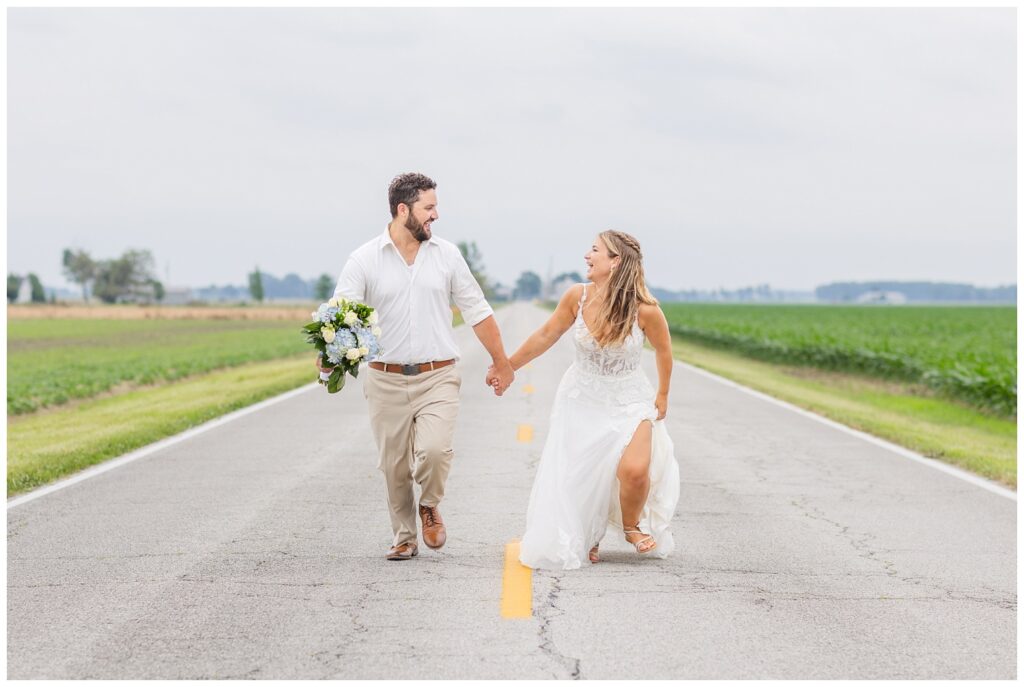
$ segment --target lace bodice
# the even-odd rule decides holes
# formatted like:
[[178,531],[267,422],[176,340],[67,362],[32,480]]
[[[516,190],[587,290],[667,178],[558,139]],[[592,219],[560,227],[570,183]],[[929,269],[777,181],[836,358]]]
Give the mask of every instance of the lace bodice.
[[634,321],[632,330],[622,344],[602,347],[597,342],[589,330],[583,318],[583,309],[586,299],[586,285],[584,285],[583,293],[580,301],[576,320],[574,324],[575,363],[578,370],[590,374],[604,376],[627,376],[639,370],[644,341],[644,333],[640,328],[638,322]]

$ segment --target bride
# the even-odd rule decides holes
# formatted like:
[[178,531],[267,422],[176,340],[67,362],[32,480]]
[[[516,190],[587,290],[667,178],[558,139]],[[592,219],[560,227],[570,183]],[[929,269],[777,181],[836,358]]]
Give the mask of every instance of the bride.
[[[576,284],[565,293],[550,319],[531,335],[509,359],[516,371],[547,350],[571,327],[576,359],[563,376],[556,394],[548,434],[529,500],[526,530],[521,542],[520,561],[531,568],[578,568],[585,556],[593,563],[599,562],[599,542],[609,527],[621,528],[625,539],[640,554],[669,555],[675,546],[669,526],[679,495],[679,475],[671,441],[664,426],[673,361],[667,320],[646,286],[639,243],[631,235],[616,231],[601,232],[585,256],[590,284]],[[659,382],[656,394],[640,366],[645,335],[655,349]]]

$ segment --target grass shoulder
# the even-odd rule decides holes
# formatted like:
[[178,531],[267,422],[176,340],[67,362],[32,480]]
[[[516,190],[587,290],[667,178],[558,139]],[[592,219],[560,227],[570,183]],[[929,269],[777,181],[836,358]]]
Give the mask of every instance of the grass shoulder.
[[1014,420],[987,414],[965,404],[937,396],[933,391],[923,386],[875,379],[858,375],[764,362],[674,338],[673,354],[678,359],[857,429],[1010,486],[1016,489],[1016,424]]
[[25,416],[8,418],[7,475],[8,496],[26,491],[180,432],[230,412],[309,383],[315,378],[311,355],[304,354],[283,359],[247,364],[161,385],[81,402],[73,406]]

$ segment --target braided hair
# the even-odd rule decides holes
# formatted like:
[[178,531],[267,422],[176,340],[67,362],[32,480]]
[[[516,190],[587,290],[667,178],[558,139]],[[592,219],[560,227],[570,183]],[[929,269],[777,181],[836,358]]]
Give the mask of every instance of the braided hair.
[[622,344],[631,332],[641,303],[655,305],[657,301],[647,288],[643,269],[641,248],[636,238],[624,232],[610,230],[599,233],[599,238],[606,246],[610,256],[619,258],[619,265],[612,270],[605,288],[605,296],[600,310],[594,338],[602,346]]

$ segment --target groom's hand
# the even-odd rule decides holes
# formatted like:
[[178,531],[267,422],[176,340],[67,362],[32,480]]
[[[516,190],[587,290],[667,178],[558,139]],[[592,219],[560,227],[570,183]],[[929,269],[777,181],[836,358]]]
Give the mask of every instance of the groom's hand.
[[494,363],[488,370],[486,380],[488,385],[493,387],[496,395],[501,396],[508,388],[512,384],[515,375],[510,362],[506,359],[503,361]]
[[488,369],[485,379],[486,384],[494,389],[496,395],[500,396],[503,391],[498,392],[501,385],[500,377],[497,372],[496,367],[492,364]]
[[498,379],[494,365],[491,365],[488,369],[485,376],[485,382],[488,386],[493,387],[497,384]]

